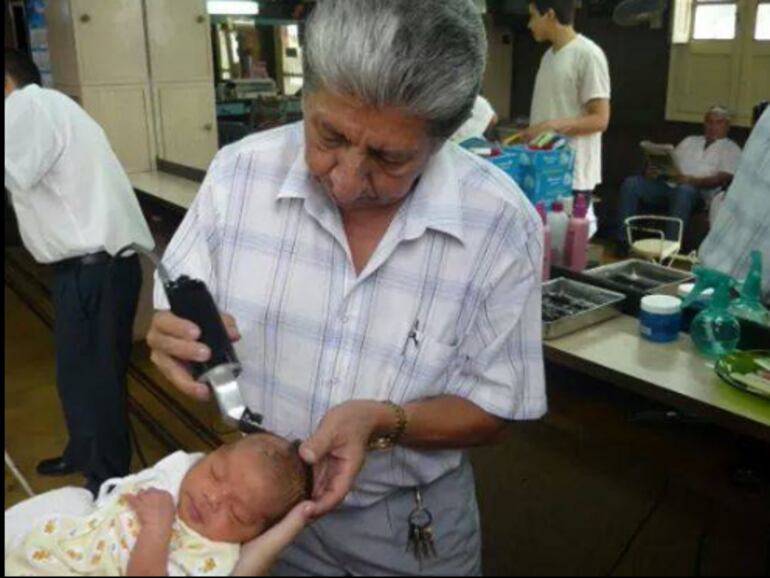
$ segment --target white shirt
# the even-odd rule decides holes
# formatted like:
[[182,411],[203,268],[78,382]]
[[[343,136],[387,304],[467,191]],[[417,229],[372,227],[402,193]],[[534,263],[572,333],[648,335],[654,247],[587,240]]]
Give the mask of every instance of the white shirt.
[[452,136],[450,140],[459,144],[471,138],[483,138],[490,124],[495,117],[495,111],[487,99],[480,95],[477,95],[470,117]]
[[708,235],[699,250],[699,256],[705,265],[731,275],[742,281],[749,269],[751,251],[759,250],[763,257],[763,291],[766,298],[770,299],[770,110],[766,110],[750,135],[724,202]]
[[[705,135],[685,137],[675,149],[676,158],[682,172],[686,175],[699,178],[710,177],[722,172],[735,175],[741,155],[741,149],[735,142],[728,138],[717,140],[707,147]],[[703,190],[706,195],[717,192],[720,188]]]
[[114,254],[127,245],[135,243],[149,249],[154,248],[154,242],[130,182],[113,151],[102,129],[73,100],[59,92],[30,85],[9,94],[5,101],[5,187],[10,191],[24,245],[40,263],[50,263],[103,251]]
[[[530,119],[531,125],[550,120],[580,117],[586,113],[586,105],[593,99],[610,99],[610,79],[607,59],[601,48],[585,36],[578,34],[572,41],[556,52],[552,47],[544,54],[537,74],[533,96]],[[589,135],[573,137],[569,139],[575,155],[573,190],[591,191],[602,181],[601,132]]]
[[[362,273],[356,274],[339,212],[310,173],[305,162],[304,130],[301,123],[254,135],[219,152],[195,201],[163,258],[173,277],[183,273],[206,281],[220,309],[234,315],[244,338],[235,346],[245,370],[239,381],[247,406],[265,416],[265,427],[291,439],[309,437],[328,410],[350,399],[380,399],[401,403],[443,395],[463,396],[487,412],[505,419],[538,419],[546,410],[541,331],[542,226],[538,216],[513,180],[491,164],[449,142],[432,158],[414,193],[406,200]],[[370,505],[397,489],[429,483],[461,465],[462,451],[421,451],[399,447],[393,451],[371,454],[346,504]],[[156,307],[167,306],[161,289],[156,282]]]

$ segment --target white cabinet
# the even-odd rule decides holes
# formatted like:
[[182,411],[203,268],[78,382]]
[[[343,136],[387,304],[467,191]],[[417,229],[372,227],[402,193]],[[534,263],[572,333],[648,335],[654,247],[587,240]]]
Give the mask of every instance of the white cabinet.
[[137,85],[133,86],[105,86],[83,87],[81,94],[81,102],[83,106],[100,125],[106,133],[113,149],[127,172],[143,172],[151,169],[154,164],[155,150],[150,91],[148,85]]
[[47,0],[46,12],[53,78],[56,88],[75,98],[104,130],[118,158],[127,172],[140,172],[152,170],[155,165],[155,142],[142,0]]
[[49,28],[49,44],[52,57],[52,70],[55,82],[66,85],[93,85],[136,84],[148,82],[147,56],[141,0],[50,0],[45,4]]
[[148,40],[153,83],[177,82],[213,82],[213,71],[210,26],[205,0],[147,0],[146,5]]
[[143,172],[155,169],[157,157],[173,163],[206,170],[218,148],[210,26],[205,0],[47,0],[46,5],[53,76],[56,87],[77,98],[84,108],[104,129],[117,155],[127,172]]
[[204,0],[145,0],[150,65],[155,104],[158,157],[165,161],[202,170],[207,169],[218,148],[210,24]]
[[215,99],[213,84],[209,82],[193,84],[166,84],[155,87],[155,104],[159,157],[166,161],[206,171],[217,150],[218,146],[217,138]]

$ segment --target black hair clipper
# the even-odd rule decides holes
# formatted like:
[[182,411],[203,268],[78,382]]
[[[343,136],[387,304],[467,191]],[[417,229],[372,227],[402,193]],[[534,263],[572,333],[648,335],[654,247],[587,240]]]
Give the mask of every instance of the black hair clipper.
[[194,379],[206,384],[210,387],[222,418],[227,424],[237,428],[244,433],[254,433],[261,430],[262,416],[251,412],[246,406],[240,393],[237,380],[242,370],[217,307],[204,282],[184,276],[174,280],[165,280],[164,286],[173,314],[194,323],[202,330],[199,340],[211,350],[211,357],[207,362],[191,362],[190,367]]

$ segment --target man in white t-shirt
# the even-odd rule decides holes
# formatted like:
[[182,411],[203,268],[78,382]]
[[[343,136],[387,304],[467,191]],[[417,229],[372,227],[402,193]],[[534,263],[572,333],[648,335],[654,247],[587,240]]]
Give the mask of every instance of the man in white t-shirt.
[[[621,206],[617,238],[622,243],[626,241],[624,223],[627,218],[638,214],[640,202],[653,207],[666,208],[669,216],[681,219],[685,231],[692,213],[701,201],[710,202],[715,195],[729,185],[736,171],[741,155],[741,148],[728,137],[730,126],[730,112],[722,106],[712,106],[705,115],[703,135],[686,137],[675,149],[676,158],[682,173],[672,181],[656,173],[653,167],[647,166],[644,176],[634,176],[626,179],[621,188]],[[678,226],[673,223],[667,226],[666,235],[672,240],[676,238]]]
[[4,180],[17,216],[23,243],[38,263],[49,264],[55,273],[51,290],[55,313],[54,338],[56,353],[56,380],[70,439],[62,456],[42,461],[37,468],[38,475],[65,475],[79,471],[86,475],[88,489],[94,492],[105,479],[127,475],[131,454],[126,406],[125,379],[131,350],[133,322],[141,284],[141,270],[137,255],[113,260],[123,247],[136,244],[152,250],[154,242],[132,187],[102,129],[77,103],[62,93],[40,87],[40,72],[28,56],[8,49],[5,53],[5,115]]
[[[586,196],[589,202],[594,189],[602,181],[601,146],[601,135],[608,127],[610,116],[610,77],[607,59],[601,48],[589,39],[574,30],[575,0],[535,0],[529,4],[530,18],[529,27],[536,41],[550,43],[551,47],[543,56],[536,78],[530,116],[531,125],[523,136],[529,140],[544,132],[553,131],[569,136],[570,145],[575,151],[573,190]],[[591,206],[589,217],[595,232],[596,219]]]

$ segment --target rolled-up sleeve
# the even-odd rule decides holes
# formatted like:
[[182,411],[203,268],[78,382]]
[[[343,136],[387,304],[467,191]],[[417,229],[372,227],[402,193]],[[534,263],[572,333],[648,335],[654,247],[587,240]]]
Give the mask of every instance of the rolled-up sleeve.
[[13,92],[5,101],[5,185],[9,190],[19,192],[28,191],[41,181],[52,168],[61,155],[64,146],[63,141],[51,116],[36,102],[32,93],[24,89]]
[[490,414],[509,420],[527,420],[541,418],[547,410],[542,343],[541,300],[541,283],[543,240],[541,227],[530,220],[530,232],[519,234],[520,240],[509,243],[508,251],[515,254],[514,258],[501,259],[500,267],[494,276],[494,282],[481,306],[471,330],[461,348],[465,362],[449,393],[464,397]]

